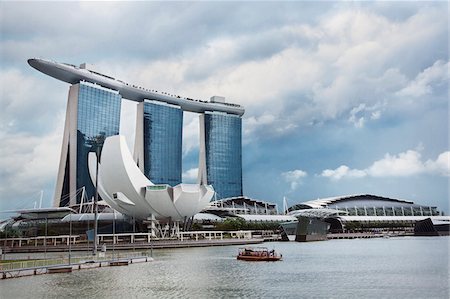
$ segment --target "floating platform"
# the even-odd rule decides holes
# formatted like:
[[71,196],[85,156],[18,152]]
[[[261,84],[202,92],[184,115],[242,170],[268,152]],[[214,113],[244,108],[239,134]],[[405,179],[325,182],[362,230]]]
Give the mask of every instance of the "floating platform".
[[118,261],[113,261],[109,262],[109,266],[128,266],[130,261],[128,260],[116,260]]
[[130,264],[136,263],[149,262],[153,261],[153,257],[143,256],[138,256],[136,257],[132,257],[128,259],[112,260],[94,260],[82,261],[77,263],[73,263],[68,265],[60,265],[46,266],[26,268],[10,269],[8,270],[0,268],[0,280],[3,279],[16,278],[20,277],[37,275],[48,274],[65,273],[69,273],[75,270],[81,270],[86,269],[99,268],[111,266],[127,266]]
[[73,269],[73,267],[69,265],[67,266],[62,266],[47,268],[47,272],[48,274],[61,273],[71,273]]

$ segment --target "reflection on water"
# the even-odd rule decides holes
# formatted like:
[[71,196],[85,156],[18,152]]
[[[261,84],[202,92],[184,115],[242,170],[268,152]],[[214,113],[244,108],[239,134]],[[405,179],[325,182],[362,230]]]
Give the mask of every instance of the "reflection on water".
[[134,264],[127,267],[110,267],[77,271],[72,273],[35,276],[0,281],[0,298],[7,298],[160,298],[226,298],[230,297],[243,298],[298,298],[302,297],[331,298],[449,298],[449,237],[405,238],[346,240],[332,240],[323,242],[303,243],[288,242],[266,243],[270,250],[274,248],[283,254],[284,261],[278,262],[248,262],[235,260],[238,246],[192,248],[154,251],[155,262]]

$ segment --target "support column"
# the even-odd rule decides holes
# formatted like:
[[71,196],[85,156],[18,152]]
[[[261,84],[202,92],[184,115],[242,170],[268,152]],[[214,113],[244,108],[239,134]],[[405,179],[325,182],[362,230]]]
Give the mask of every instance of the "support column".
[[206,158],[206,146],[205,125],[205,118],[204,114],[200,114],[199,117],[200,137],[199,135],[200,140],[199,149],[199,161],[198,174],[197,183],[200,185],[206,185],[208,184],[207,179]]
[[153,214],[151,214],[146,220],[147,225],[147,229],[151,231],[150,232],[151,237],[156,237],[157,235],[157,229],[156,225],[158,222]]

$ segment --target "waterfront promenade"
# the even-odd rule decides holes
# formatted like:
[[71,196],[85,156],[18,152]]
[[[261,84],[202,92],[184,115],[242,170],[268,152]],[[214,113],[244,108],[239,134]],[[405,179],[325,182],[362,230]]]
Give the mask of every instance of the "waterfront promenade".
[[[280,239],[279,235],[271,231],[201,231],[179,232],[175,238],[153,238],[150,233],[131,233],[109,234],[99,234],[97,244],[105,245],[108,251],[114,248],[121,249],[131,249],[170,248],[193,247],[216,246],[250,244],[256,244],[265,241],[275,241]],[[44,252],[56,252],[72,250],[75,251],[85,251],[92,250],[93,242],[85,239],[79,235],[61,235],[57,236],[43,236],[24,238],[8,238],[0,239],[0,248],[2,248],[4,253],[21,253]]]
[[[161,240],[148,242],[132,243],[121,243],[113,245],[111,244],[105,244],[107,250],[113,250],[113,248],[119,250],[142,249],[153,249],[174,248],[197,247],[220,246],[233,245],[256,244],[264,242],[264,239],[216,239],[208,240],[202,239],[204,240]],[[59,244],[45,247],[41,245],[37,246],[27,246],[3,247],[3,254],[12,253],[57,252],[65,252],[69,250],[69,246],[64,244]],[[82,243],[84,244],[72,244],[70,250],[75,251],[91,251],[93,244]]]

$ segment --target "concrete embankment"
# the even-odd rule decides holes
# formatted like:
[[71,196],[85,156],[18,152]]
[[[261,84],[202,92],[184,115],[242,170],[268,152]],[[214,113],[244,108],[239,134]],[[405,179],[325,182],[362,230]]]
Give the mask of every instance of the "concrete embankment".
[[407,236],[411,236],[414,234],[405,232],[391,233],[379,233],[365,232],[361,232],[359,233],[339,233],[327,234],[327,239],[351,239],[372,238],[387,238],[392,237]]

